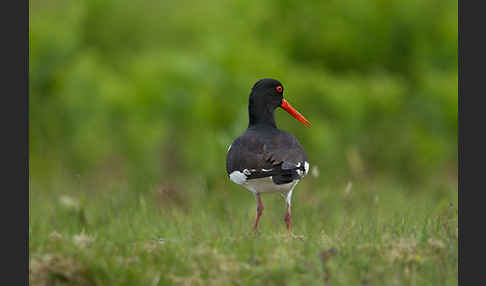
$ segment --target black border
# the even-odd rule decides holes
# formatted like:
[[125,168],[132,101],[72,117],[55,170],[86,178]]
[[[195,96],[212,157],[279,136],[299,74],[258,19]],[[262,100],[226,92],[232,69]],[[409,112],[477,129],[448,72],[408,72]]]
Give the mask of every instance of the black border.
[[24,1],[3,1],[0,7],[0,25],[2,32],[2,61],[0,66],[3,70],[0,82],[1,88],[0,120],[2,124],[0,141],[3,145],[1,161],[3,166],[2,175],[2,195],[0,213],[2,224],[1,246],[3,262],[1,285],[29,285],[29,242],[28,238],[29,212],[29,167],[28,163],[29,149],[28,95],[29,29],[29,0]]
[[458,177],[459,187],[458,191],[459,205],[459,285],[474,285],[485,284],[483,275],[485,246],[486,237],[484,233],[484,201],[478,197],[485,193],[486,188],[485,184],[486,172],[485,164],[486,160],[485,151],[486,143],[485,128],[486,118],[485,113],[486,104],[479,101],[486,96],[485,84],[486,80],[485,70],[486,64],[484,53],[486,49],[486,43],[484,37],[485,18],[484,11],[480,5],[481,1],[468,1],[458,0],[458,88],[459,93],[458,100],[458,144],[459,172]]

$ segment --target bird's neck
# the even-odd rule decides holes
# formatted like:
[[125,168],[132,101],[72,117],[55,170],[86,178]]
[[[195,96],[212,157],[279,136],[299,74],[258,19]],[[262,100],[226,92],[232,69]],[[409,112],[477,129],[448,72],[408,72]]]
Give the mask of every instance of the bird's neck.
[[249,113],[249,127],[262,125],[263,126],[267,126],[275,128],[277,128],[275,121],[274,110],[275,109],[270,109],[266,106],[268,105],[260,104],[255,104],[251,99],[248,107]]

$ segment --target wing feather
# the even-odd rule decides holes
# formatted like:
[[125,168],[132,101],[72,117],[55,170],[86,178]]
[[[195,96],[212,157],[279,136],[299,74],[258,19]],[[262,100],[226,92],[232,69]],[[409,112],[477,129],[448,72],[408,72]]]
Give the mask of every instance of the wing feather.
[[244,134],[237,138],[232,144],[230,149],[227,154],[226,168],[229,175],[234,171],[238,171],[242,172],[246,169],[248,174],[246,179],[252,179],[272,176],[274,182],[278,184],[289,183],[296,179],[300,179],[305,172],[304,163],[307,162],[307,157],[305,152],[295,137],[289,133],[284,131],[280,131],[257,136],[252,130],[247,130]]

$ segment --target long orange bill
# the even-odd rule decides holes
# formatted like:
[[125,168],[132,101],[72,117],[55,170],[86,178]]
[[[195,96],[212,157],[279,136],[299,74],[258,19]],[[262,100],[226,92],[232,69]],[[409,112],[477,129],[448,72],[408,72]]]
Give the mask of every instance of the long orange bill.
[[310,127],[311,125],[309,121],[297,111],[284,99],[282,99],[282,103],[280,107],[287,111],[290,114],[298,120],[305,125]]

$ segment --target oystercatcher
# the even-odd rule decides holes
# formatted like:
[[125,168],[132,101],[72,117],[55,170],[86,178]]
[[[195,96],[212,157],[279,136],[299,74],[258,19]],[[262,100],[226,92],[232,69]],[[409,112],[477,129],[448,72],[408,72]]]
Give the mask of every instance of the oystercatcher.
[[231,181],[245,187],[254,194],[257,204],[257,213],[253,228],[257,232],[259,220],[264,208],[260,197],[260,193],[269,193],[276,192],[281,194],[286,202],[286,210],[285,219],[287,230],[291,234],[291,200],[292,192],[298,182],[308,173],[309,165],[306,153],[295,136],[285,131],[278,129],[275,122],[274,112],[277,107],[281,107],[307,127],[311,124],[283,98],[284,87],[278,80],[266,78],[256,82],[251,91],[249,98],[249,125],[245,132],[234,141],[228,148],[226,162],[226,169]]

